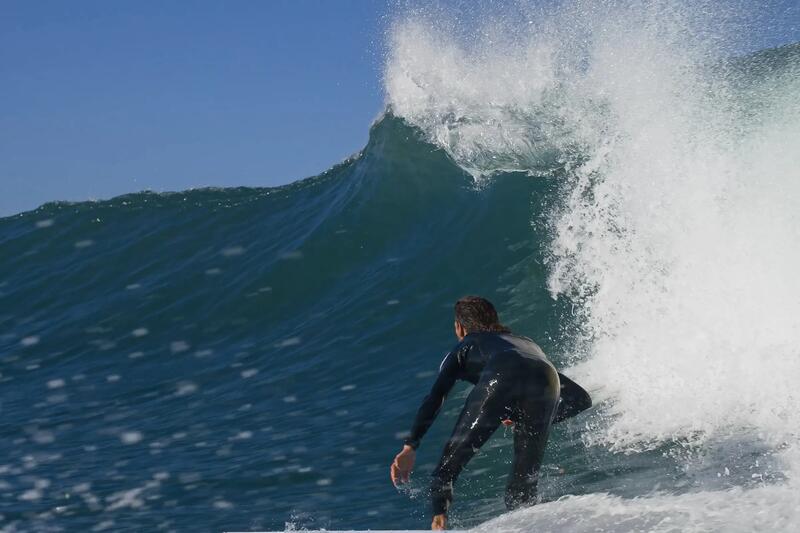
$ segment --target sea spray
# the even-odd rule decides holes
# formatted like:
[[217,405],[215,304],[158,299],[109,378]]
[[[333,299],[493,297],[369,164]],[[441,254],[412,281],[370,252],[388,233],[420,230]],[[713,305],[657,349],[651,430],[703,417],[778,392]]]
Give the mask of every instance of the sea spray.
[[[527,21],[508,17],[501,21],[515,40],[497,40],[497,20],[485,30],[478,25],[473,42],[440,33],[447,23],[423,16],[397,22],[386,73],[388,104],[480,181],[502,171],[523,171],[536,180],[548,175],[561,181],[561,202],[550,214],[549,290],[553,298],[571,300],[574,311],[574,349],[586,355],[574,371],[595,388],[603,413],[582,437],[589,445],[627,453],[659,449],[670,442],[689,447],[691,455],[708,455],[716,449],[750,448],[751,459],[733,453],[726,459],[740,467],[758,468],[758,454],[777,452],[779,477],[793,479],[800,465],[795,459],[800,431],[800,400],[794,388],[800,369],[797,335],[800,330],[800,251],[797,247],[800,203],[800,54],[797,45],[741,59],[731,59],[737,38],[732,33],[747,13],[708,9],[683,3],[569,2],[543,19],[530,21],[531,32],[519,29]],[[696,519],[696,529],[779,528],[797,522],[794,481],[780,487],[752,491],[710,491],[692,497],[655,496],[651,502],[635,503],[601,496],[564,502],[492,522],[485,527],[522,531],[553,522],[553,513],[590,512],[595,519],[583,525],[568,520],[559,528],[592,528],[600,514],[610,530],[687,528]],[[767,507],[771,516],[758,518],[743,509]],[[717,486],[710,477],[696,488]]]

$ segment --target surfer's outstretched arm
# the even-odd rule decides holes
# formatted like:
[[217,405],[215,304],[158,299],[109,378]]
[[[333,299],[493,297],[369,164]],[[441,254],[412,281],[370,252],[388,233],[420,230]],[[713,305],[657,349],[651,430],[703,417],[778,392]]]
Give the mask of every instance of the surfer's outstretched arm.
[[419,445],[420,441],[435,419],[452,387],[457,379],[459,371],[459,359],[458,352],[454,350],[447,354],[440,365],[438,376],[429,393],[423,401],[418,411],[409,436],[405,439],[403,449],[395,458],[390,467],[390,477],[395,485],[408,481],[415,462],[415,451]]
[[430,427],[438,414],[447,396],[457,380],[459,369],[458,351],[454,350],[447,354],[440,365],[438,376],[429,393],[424,399],[417,413],[409,436],[404,440],[405,444],[417,449],[422,438]]
[[589,393],[569,378],[559,372],[558,374],[561,386],[560,391],[560,399],[553,422],[557,423],[569,418],[573,417],[592,406],[592,401]]

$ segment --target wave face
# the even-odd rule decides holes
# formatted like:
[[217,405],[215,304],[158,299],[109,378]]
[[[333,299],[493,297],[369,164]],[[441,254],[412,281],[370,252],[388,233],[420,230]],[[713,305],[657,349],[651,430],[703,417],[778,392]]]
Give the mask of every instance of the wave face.
[[[210,530],[283,529],[288,523],[298,527],[419,527],[428,503],[399,496],[388,479],[388,467],[445,351],[453,344],[452,303],[465,292],[489,294],[502,306],[510,323],[544,340],[548,331],[558,331],[558,310],[546,292],[543,242],[531,230],[531,212],[544,211],[553,182],[509,175],[483,191],[443,151],[421,141],[421,132],[389,115],[374,126],[364,153],[317,177],[277,189],[203,190],[172,194],[134,194],[99,203],[55,204],[0,221],[2,353],[3,413],[0,511],[6,528],[87,530],[101,523],[115,530],[190,529],[199,525]],[[415,492],[427,486],[426,474],[451,428],[458,406],[455,400],[421,453]],[[463,520],[477,522],[465,505]],[[496,511],[501,503],[492,496],[490,507]]]
[[541,505],[506,514],[501,496],[511,456],[510,437],[499,430],[459,479],[451,525],[489,531],[788,530],[799,522],[800,404],[794,385],[800,373],[800,298],[797,212],[800,208],[800,49],[795,45],[732,60],[724,53],[730,43],[707,9],[662,2],[643,8],[631,3],[576,2],[545,12],[520,5],[471,32],[446,12],[411,11],[392,26],[385,76],[388,111],[372,128],[364,151],[317,177],[275,189],[210,189],[167,194],[140,193],[94,203],[56,203],[0,221],[0,411],[0,526],[3,531],[74,530],[418,529],[428,527],[427,479],[469,388],[460,384],[420,448],[414,482],[399,495],[388,480],[388,467],[445,351],[453,344],[452,303],[463,294],[484,294],[494,301],[508,326],[537,340],[557,365],[591,388],[599,404],[590,412],[555,428],[546,454]]

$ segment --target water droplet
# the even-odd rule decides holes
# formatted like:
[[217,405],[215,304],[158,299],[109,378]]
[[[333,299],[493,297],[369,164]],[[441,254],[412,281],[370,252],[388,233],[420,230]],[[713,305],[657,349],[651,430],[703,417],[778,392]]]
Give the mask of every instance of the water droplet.
[[175,354],[187,351],[190,347],[189,344],[184,341],[175,341],[170,344],[170,349],[173,354]]
[[301,251],[297,250],[290,251],[284,252],[279,255],[279,258],[283,260],[298,260],[303,259],[304,255]]
[[300,337],[291,337],[278,342],[274,346],[280,348],[298,345],[302,342]]
[[234,507],[234,505],[230,502],[223,500],[218,500],[214,502],[213,503],[213,507],[217,509],[230,509]]
[[20,344],[25,347],[31,346],[35,345],[39,343],[40,339],[38,336],[29,336],[22,339],[21,338]]
[[143,434],[138,431],[128,431],[124,432],[120,435],[120,439],[123,444],[130,445],[135,444],[141,442],[143,438]]
[[188,382],[182,382],[178,384],[178,388],[176,393],[178,396],[182,396],[194,393],[198,390],[198,386],[194,383],[186,381]]
[[19,500],[30,501],[34,501],[38,500],[42,498],[42,491],[35,489],[31,489],[26,491],[19,496]]
[[228,247],[224,249],[220,252],[222,256],[229,257],[238,256],[244,254],[246,250],[243,246],[233,246],[232,247]]

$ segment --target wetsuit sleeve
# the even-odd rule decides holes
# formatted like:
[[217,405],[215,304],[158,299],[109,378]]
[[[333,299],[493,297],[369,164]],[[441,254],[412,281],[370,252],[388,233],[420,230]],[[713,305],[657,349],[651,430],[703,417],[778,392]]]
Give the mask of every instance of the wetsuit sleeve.
[[588,392],[563,374],[559,373],[559,379],[561,384],[560,395],[560,399],[553,422],[557,423],[574,416],[587,409],[592,406],[592,400]]
[[405,444],[409,445],[416,450],[422,438],[434,421],[448,394],[457,380],[460,367],[458,350],[454,349],[445,356],[440,365],[438,375],[429,393],[424,399],[416,415],[409,437],[404,440]]

